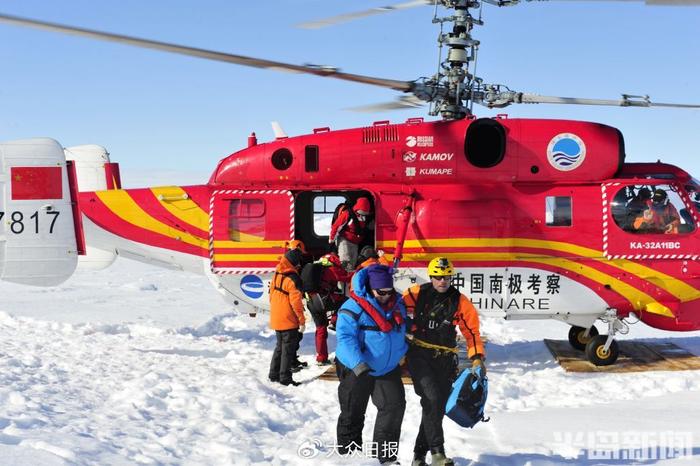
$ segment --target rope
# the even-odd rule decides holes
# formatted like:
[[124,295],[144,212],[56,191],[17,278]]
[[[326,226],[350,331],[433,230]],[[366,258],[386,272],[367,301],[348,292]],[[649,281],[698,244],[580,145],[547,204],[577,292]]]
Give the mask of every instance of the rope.
[[458,354],[458,347],[449,347],[433,344],[419,339],[415,337],[409,337],[407,334],[406,338],[410,344],[414,344],[415,345],[423,348],[430,349],[440,352]]

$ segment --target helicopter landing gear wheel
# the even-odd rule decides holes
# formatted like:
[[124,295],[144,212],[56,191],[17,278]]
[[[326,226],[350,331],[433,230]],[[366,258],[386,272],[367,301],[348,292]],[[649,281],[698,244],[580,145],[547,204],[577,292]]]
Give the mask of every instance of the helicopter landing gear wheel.
[[594,337],[600,334],[595,326],[591,326],[590,329],[584,328],[585,327],[572,326],[569,331],[568,338],[569,342],[573,348],[581,351],[585,351],[587,343]]
[[616,341],[611,339],[609,347],[606,350],[606,345],[608,341],[608,336],[604,335],[599,335],[592,338],[586,345],[585,351],[588,360],[596,366],[606,366],[615,363],[619,355],[619,347]]

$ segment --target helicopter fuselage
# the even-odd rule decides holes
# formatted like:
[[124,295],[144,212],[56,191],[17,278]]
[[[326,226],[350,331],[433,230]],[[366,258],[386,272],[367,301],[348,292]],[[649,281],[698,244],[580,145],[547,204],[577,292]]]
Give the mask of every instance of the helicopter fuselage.
[[[362,196],[370,197],[374,208],[372,237],[366,241],[391,257],[401,254],[397,288],[427,280],[423,268],[435,255],[450,257],[458,270],[453,282],[483,314],[516,319],[554,318],[585,328],[611,309],[622,319],[633,313],[649,325],[666,330],[700,330],[700,284],[698,212],[692,197],[697,188],[693,179],[681,169],[660,163],[624,164],[624,142],[618,130],[602,124],[559,120],[524,120],[499,118],[428,122],[413,118],[402,124],[376,123],[369,127],[336,131],[322,128],[309,135],[279,139],[261,145],[251,136],[248,147],[221,160],[207,185],[81,192],[79,202],[88,244],[139,260],[206,274],[237,306],[250,311],[268,308],[267,285],[287,239],[302,239],[316,257],[330,250],[326,229],[335,204]],[[682,223],[673,233],[630,228],[629,202],[642,189],[668,191]]]

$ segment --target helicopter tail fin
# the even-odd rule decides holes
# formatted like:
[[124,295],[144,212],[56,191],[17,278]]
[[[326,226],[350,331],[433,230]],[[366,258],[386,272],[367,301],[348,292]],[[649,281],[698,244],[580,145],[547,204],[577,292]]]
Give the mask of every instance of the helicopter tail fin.
[[79,212],[76,204],[77,190],[75,172],[70,162],[66,161],[63,149],[57,141],[47,138],[37,138],[0,143],[0,279],[10,282],[40,286],[53,286],[61,283],[70,277],[75,271],[83,243]]
[[[110,161],[109,152],[104,147],[92,144],[68,147],[64,150],[66,159],[74,164],[78,191],[85,192],[103,191],[121,189],[121,183],[119,165]],[[91,231],[87,227],[84,233],[86,242],[85,247],[85,254],[78,257],[78,270],[102,270],[113,264],[117,256],[115,251],[96,248],[91,243]]]
[[80,192],[91,191],[97,191],[115,189],[121,189],[121,181],[118,163],[111,163],[108,151],[102,146],[91,144],[77,146],[68,147],[64,150],[66,159],[74,163],[76,171],[78,188]]

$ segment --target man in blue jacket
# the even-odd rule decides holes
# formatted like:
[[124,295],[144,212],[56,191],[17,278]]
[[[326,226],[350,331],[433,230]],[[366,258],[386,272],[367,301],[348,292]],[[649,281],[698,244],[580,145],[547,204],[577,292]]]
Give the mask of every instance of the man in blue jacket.
[[378,411],[375,422],[373,442],[369,446],[373,455],[383,464],[394,463],[397,457],[400,433],[405,407],[405,395],[399,363],[407,351],[407,344],[405,340],[406,324],[406,312],[401,296],[395,292],[390,268],[383,265],[373,265],[359,271],[353,276],[351,296],[341,307],[338,313],[337,327],[336,370],[340,381],[338,394],[341,411],[337,426],[337,438],[341,453],[347,454],[363,447],[362,434],[366,409],[370,396]]

